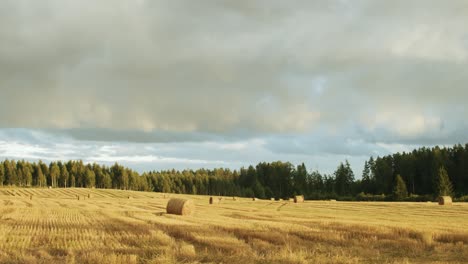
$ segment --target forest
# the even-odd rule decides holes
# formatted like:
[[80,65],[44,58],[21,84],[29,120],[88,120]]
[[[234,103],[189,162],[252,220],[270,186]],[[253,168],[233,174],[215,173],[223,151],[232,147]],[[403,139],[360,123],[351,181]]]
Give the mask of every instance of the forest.
[[322,174],[317,171],[308,171],[304,163],[296,166],[288,162],[277,161],[260,163],[255,166],[243,167],[237,170],[218,168],[214,169],[149,171],[141,174],[116,163],[111,166],[96,164],[86,164],[82,161],[52,162],[48,164],[41,161],[36,162],[8,160],[0,161],[0,185],[6,186],[67,188],[72,187],[117,189],[192,194],[285,199],[294,195],[303,194],[307,199],[378,200],[429,201],[440,195],[449,195],[466,200],[468,192],[468,143],[464,146],[459,144],[449,148],[445,147],[422,148],[407,152],[372,158],[365,162],[361,178],[356,180],[355,174],[347,161],[340,163],[333,174]]

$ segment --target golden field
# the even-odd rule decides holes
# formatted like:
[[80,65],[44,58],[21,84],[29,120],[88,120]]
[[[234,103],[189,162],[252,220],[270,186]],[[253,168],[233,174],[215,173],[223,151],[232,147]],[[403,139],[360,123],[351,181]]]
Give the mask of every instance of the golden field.
[[[308,201],[298,204],[265,200],[254,201],[250,199],[226,197],[218,204],[209,205],[207,196],[196,196],[98,189],[18,189],[0,188],[0,263],[230,263],[458,263],[468,263],[468,204],[456,203],[451,206],[440,206],[435,203],[401,203]],[[170,197],[180,197],[192,199],[196,205],[196,212],[191,216],[165,215],[165,207]],[[83,198],[90,193],[92,198]]]

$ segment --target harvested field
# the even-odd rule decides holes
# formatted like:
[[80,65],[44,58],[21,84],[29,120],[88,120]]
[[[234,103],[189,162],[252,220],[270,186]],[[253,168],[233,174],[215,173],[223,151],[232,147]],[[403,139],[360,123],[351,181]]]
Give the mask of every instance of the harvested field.
[[[226,263],[467,263],[468,253],[468,203],[455,203],[451,206],[440,206],[436,203],[398,203],[306,201],[302,203],[281,203],[264,200],[254,201],[250,198],[224,199],[222,204],[211,206],[207,203],[209,196],[197,196],[127,191],[90,189],[14,189],[2,188],[0,192],[0,263],[218,263],[222,260]],[[166,215],[166,207],[169,197],[194,200],[196,211],[190,216]],[[88,199],[76,200],[77,195]]]

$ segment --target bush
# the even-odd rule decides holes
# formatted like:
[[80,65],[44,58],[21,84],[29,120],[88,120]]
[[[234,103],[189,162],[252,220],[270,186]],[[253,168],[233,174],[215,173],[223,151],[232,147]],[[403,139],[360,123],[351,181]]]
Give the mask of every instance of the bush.
[[466,196],[462,196],[458,198],[456,198],[453,200],[456,202],[468,202],[468,195],[464,195]]
[[425,195],[409,194],[411,195],[404,199],[404,201],[411,202],[423,202],[432,201],[434,200],[432,195]]
[[390,199],[383,194],[379,195],[368,194],[361,192],[356,196],[356,200],[359,201],[388,201],[386,200]]

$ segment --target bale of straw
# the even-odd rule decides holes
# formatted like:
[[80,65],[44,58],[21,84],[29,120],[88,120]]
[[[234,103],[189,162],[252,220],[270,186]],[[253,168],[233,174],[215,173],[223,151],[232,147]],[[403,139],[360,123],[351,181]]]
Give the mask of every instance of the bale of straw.
[[167,204],[166,211],[168,214],[183,215],[190,215],[194,212],[195,208],[193,201],[191,200],[177,198],[173,198],[169,200]]
[[281,199],[280,197],[279,201],[283,201],[282,197]]
[[297,195],[295,196],[294,197],[294,203],[300,203],[304,202],[304,196],[302,195]]
[[271,201],[275,201],[275,198],[270,198]]
[[252,201],[258,201],[260,199],[256,198],[252,198]]
[[289,202],[294,202],[294,198],[289,198]]
[[438,199],[439,206],[440,205],[452,205],[452,198],[449,196],[440,196]]
[[331,199],[328,201],[332,202],[336,202],[336,200],[335,199]]

